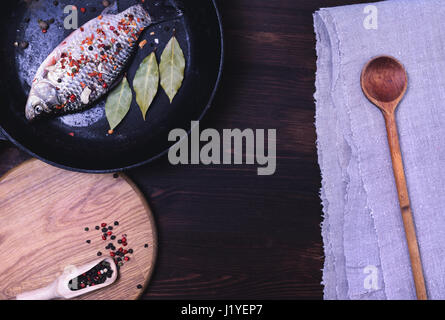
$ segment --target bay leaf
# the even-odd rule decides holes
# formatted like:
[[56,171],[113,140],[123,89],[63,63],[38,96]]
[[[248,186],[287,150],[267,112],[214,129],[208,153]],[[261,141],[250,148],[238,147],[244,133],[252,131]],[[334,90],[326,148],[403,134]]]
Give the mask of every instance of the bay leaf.
[[161,56],[161,60],[159,68],[160,69],[161,85],[168,96],[170,100],[170,104],[174,98],[182,84],[184,78],[185,60],[183,52],[175,36],[173,36],[168,43]]
[[105,110],[106,116],[110,126],[110,129],[113,130],[118,126],[125,117],[129,111],[132,100],[132,92],[126,77],[124,77],[121,82],[108,96],[105,106]]
[[159,80],[159,69],[155,53],[153,52],[143,60],[138,69],[136,73],[135,77],[133,81],[133,87],[135,91],[137,104],[138,104],[142,113],[144,120],[146,119],[146,114],[158,90]]

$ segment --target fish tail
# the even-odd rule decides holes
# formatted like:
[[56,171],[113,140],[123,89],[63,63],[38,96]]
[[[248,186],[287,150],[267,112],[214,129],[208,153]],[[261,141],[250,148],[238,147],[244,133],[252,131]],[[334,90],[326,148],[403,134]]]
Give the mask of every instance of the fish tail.
[[137,5],[138,9],[144,12],[148,17],[150,22],[146,26],[146,27],[150,25],[157,24],[168,21],[175,20],[182,17],[183,13],[180,9],[171,5],[164,4],[153,4],[150,2],[146,1],[143,6],[142,4]]

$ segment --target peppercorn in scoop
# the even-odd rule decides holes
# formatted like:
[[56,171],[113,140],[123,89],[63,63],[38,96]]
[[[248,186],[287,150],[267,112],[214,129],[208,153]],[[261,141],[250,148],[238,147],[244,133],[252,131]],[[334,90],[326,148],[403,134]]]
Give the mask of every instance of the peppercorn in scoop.
[[26,106],[25,111],[26,118],[31,121],[44,114],[63,114],[77,112],[85,109],[109,91],[112,86],[119,80],[133,51],[137,48],[137,42],[142,31],[152,23],[152,19],[142,5],[135,5],[120,13],[117,12],[117,1],[111,6],[107,7],[100,16],[88,22],[68,36],[47,58],[39,68],[34,78]]

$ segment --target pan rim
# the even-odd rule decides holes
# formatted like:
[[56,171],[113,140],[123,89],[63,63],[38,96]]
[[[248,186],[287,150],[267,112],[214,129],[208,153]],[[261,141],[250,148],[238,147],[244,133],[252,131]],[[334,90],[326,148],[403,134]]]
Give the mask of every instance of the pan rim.
[[[1,125],[0,128],[0,141],[4,139],[12,143],[18,148],[31,156],[40,160],[50,165],[66,170],[84,173],[99,174],[114,173],[126,171],[140,167],[155,161],[166,155],[175,144],[172,145],[156,155],[146,160],[123,167],[107,169],[90,169],[82,168],[61,164],[41,156],[27,148],[20,143],[11,136],[8,133]],[[215,84],[207,104],[197,120],[197,121],[201,121],[214,102],[214,99],[219,88],[223,72],[225,52],[223,24],[221,14],[216,0],[211,0],[217,17],[220,36],[220,47],[221,45],[218,73]],[[191,129],[187,131],[187,135],[190,136]]]

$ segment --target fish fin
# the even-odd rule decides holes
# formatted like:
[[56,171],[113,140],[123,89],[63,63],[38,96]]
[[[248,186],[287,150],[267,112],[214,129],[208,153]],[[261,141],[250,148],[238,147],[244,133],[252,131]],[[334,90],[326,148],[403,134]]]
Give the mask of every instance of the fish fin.
[[57,68],[53,65],[49,66],[48,65],[45,69],[46,71],[51,72],[55,70]]
[[102,11],[102,15],[114,15],[119,13],[118,5],[117,0],[116,0],[112,3],[114,4],[111,4]]

